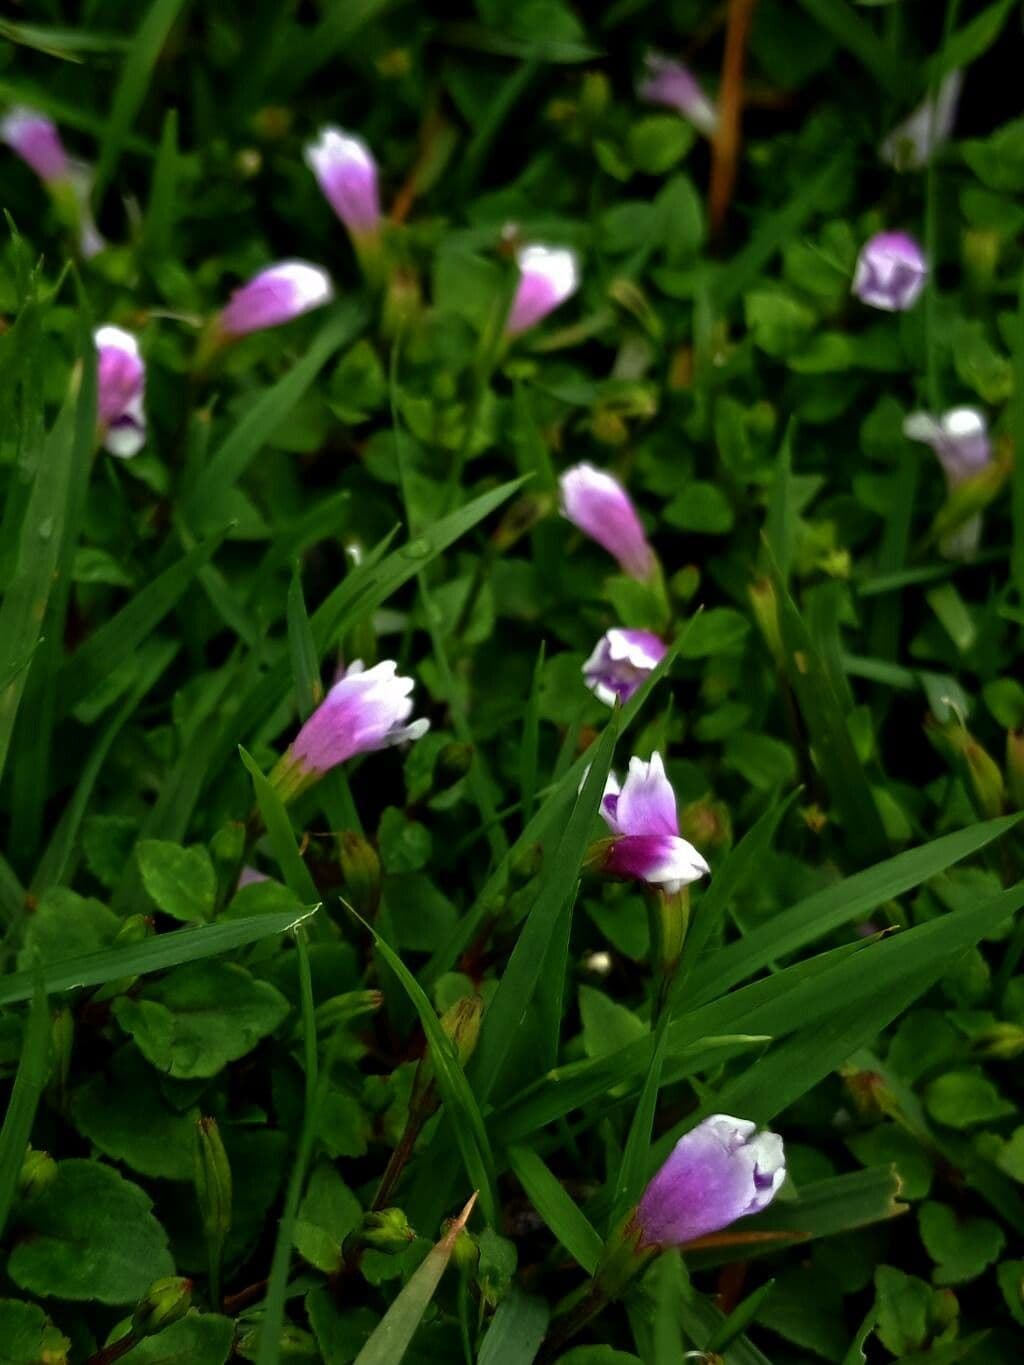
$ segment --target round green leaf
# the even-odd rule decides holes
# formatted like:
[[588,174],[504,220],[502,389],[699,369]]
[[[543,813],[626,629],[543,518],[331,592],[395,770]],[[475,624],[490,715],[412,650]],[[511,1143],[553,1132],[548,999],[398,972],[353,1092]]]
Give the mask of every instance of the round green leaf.
[[144,1191],[111,1168],[95,1161],[72,1159],[59,1163],[57,1176],[52,1185],[24,1206],[23,1216],[31,1235],[14,1247],[8,1262],[8,1274],[19,1287],[40,1296],[73,1300],[91,1300],[114,1305],[135,1303],[154,1280],[174,1273],[174,1265],[167,1248],[167,1234],[151,1213],[152,1203]]

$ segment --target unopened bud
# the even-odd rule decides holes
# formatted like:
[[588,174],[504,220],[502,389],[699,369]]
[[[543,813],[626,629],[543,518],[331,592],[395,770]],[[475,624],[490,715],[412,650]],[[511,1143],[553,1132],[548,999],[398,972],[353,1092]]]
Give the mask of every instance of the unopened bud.
[[391,273],[384,296],[382,314],[382,330],[387,337],[395,336],[421,314],[423,307],[423,297],[419,278],[414,272],[398,266]]
[[785,656],[779,624],[778,603],[774,585],[768,577],[762,577],[751,583],[748,589],[748,596],[756,622],[778,668],[783,669],[785,665]]
[[865,1119],[876,1119],[886,1115],[891,1117],[897,1108],[893,1095],[881,1074],[875,1071],[863,1069],[851,1065],[841,1069],[842,1080],[848,1094],[859,1116]]
[[167,1277],[154,1282],[136,1308],[132,1318],[132,1331],[137,1338],[155,1335],[182,1318],[187,1313],[191,1303],[192,1280],[178,1277]]
[[982,1055],[1001,1060],[1010,1060],[1024,1052],[1024,1027],[1011,1022],[998,1022],[975,1036],[973,1042],[975,1047]]
[[208,1241],[222,1245],[232,1224],[232,1179],[229,1161],[216,1120],[211,1117],[200,1117],[196,1123],[196,1141],[194,1163],[194,1181],[204,1232]]
[[1015,808],[1019,810],[1024,809],[1024,729],[1012,729],[1007,732],[1006,751],[1006,766],[1007,780],[1010,798]]
[[[339,1027],[354,1019],[378,1010],[383,1002],[383,993],[378,990],[362,990],[343,993],[329,999],[318,1006],[315,1012],[315,1025],[318,1033],[332,1033]],[[297,1027],[301,1030],[301,1022]]]
[[525,885],[538,875],[543,863],[543,846],[538,842],[533,842],[514,853],[510,861],[509,872],[511,879],[521,885]]
[[995,818],[1003,813],[1005,798],[1003,777],[999,767],[985,749],[957,719],[941,725],[930,717],[925,729],[933,744],[959,768],[974,802],[981,814],[987,818]]
[[439,793],[450,788],[467,775],[472,764],[474,753],[473,745],[452,741],[444,746],[438,756],[434,772],[434,794]]
[[347,1259],[359,1248],[369,1248],[388,1254],[395,1254],[404,1250],[416,1237],[415,1231],[410,1225],[404,1211],[398,1208],[389,1208],[364,1214],[359,1226],[343,1243],[343,1256]]
[[41,1193],[52,1184],[58,1173],[57,1163],[49,1153],[29,1147],[22,1164],[18,1185],[20,1197],[29,1199]]
[[381,883],[381,867],[377,852],[362,835],[354,831],[343,831],[339,839],[339,856],[348,898],[355,910],[364,917],[373,918],[380,902]]
[[732,839],[732,826],[728,809],[722,802],[702,798],[683,807],[679,814],[679,831],[682,837],[702,849],[728,846]]
[[[475,1238],[464,1226],[457,1234],[452,1253],[452,1260],[458,1269],[467,1273],[475,1272],[479,1259],[479,1249]],[[443,1226],[443,1232],[447,1232],[451,1225],[451,1220],[447,1220]]]
[[[463,996],[450,1005],[440,1019],[441,1029],[454,1047],[460,1066],[465,1068],[474,1052],[479,1037],[483,1008],[483,999],[479,995]],[[439,1104],[435,1084],[435,1066],[431,1049],[429,1045],[415,1074],[410,1108],[424,1116]]]

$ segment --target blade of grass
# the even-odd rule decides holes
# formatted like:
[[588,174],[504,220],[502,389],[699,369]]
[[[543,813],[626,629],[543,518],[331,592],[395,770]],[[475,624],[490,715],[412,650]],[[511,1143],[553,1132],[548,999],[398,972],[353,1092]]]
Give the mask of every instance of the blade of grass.
[[138,676],[126,699],[97,741],[83,767],[75,790],[63,813],[37,866],[30,888],[32,896],[39,899],[48,888],[62,883],[96,782],[112,746],[126,723],[169,666],[179,649],[178,641],[155,643],[143,657]]
[[528,825],[532,817],[537,783],[539,732],[539,704],[540,684],[545,660],[546,646],[542,640],[535,665],[524,722],[520,751],[520,778],[521,816],[524,826]]
[[503,1298],[489,1325],[477,1358],[477,1365],[531,1365],[543,1341],[551,1313],[546,1301],[538,1296],[525,1294],[514,1285],[508,1295]]
[[305,926],[300,926],[293,931],[298,959],[305,1077],[305,1095],[307,1111],[313,1107],[318,1088],[318,1050],[314,995]]
[[499,1207],[495,1193],[495,1167],[489,1141],[477,1100],[467,1078],[428,998],[399,956],[368,922],[348,906],[352,913],[374,937],[376,947],[405,990],[418,1015],[430,1049],[438,1084],[469,1178],[477,1187],[484,1216],[491,1227],[496,1227]]
[[562,1184],[553,1174],[538,1153],[531,1148],[512,1146],[506,1153],[511,1168],[542,1219],[559,1242],[588,1274],[594,1274],[603,1249],[603,1240]]
[[872,862],[886,851],[888,843],[875,800],[852,742],[841,702],[834,689],[826,666],[796,605],[783,585],[777,566],[771,561],[770,570],[776,589],[779,625],[789,682],[796,696],[817,764],[826,784],[832,803],[842,819],[845,836],[854,858],[860,862]]
[[301,358],[285,375],[248,406],[245,414],[211,457],[185,500],[184,517],[195,528],[203,528],[207,521],[207,509],[222,505],[224,496],[241,478],[252,461],[308,390],[327,361],[335,352],[352,341],[367,323],[368,311],[364,302],[348,300],[335,307]]
[[486,1101],[498,1081],[515,1037],[527,1013],[560,912],[573,893],[610,768],[619,729],[619,717],[615,713],[595,747],[588,774],[553,859],[547,868],[537,898],[524,924],[484,1020],[472,1070],[480,1102]]
[[289,647],[291,658],[297,708],[301,720],[306,721],[323,698],[324,692],[320,676],[319,656],[306,608],[298,562],[295,563],[289,587],[286,612]]
[[[355,1360],[354,1365],[398,1365],[409,1346],[449,1262],[458,1236],[470,1216],[477,1196],[474,1194],[440,1240],[431,1250],[394,1300]],[[271,1364],[260,1360],[257,1365]]]
[[[161,934],[138,943],[106,948],[47,963],[42,970],[46,990],[50,993],[98,985],[123,977],[140,975],[219,955],[294,929],[315,914],[318,905],[297,914],[269,914],[222,921],[196,928],[185,928]],[[0,1007],[31,998],[33,987],[33,973],[24,970],[0,977]]]
[[612,1189],[612,1199],[608,1230],[610,1234],[618,1223],[639,1200],[646,1182],[648,1157],[668,1038],[670,1011],[664,1010],[658,1024],[655,1037],[653,1057],[635,1110]]
[[171,254],[172,238],[177,203],[178,187],[181,166],[178,144],[178,111],[170,108],[165,115],[159,148],[151,182],[150,193],[142,233],[143,249],[155,261],[165,261]]
[[211,560],[228,532],[223,530],[191,551],[135,594],[129,602],[91,635],[65,664],[59,679],[58,691],[63,715],[67,713],[98,684],[134,653],[179,601],[204,564]]
[[887,47],[866,18],[857,13],[845,0],[797,0],[801,7],[848,51],[889,94],[899,99],[905,98],[907,90],[914,88],[913,71]]
[[95,194],[97,206],[101,202],[106,187],[110,183],[146,95],[154,68],[172,28],[189,0],[155,0],[144,17],[124,58],[109,115],[96,171]]
[[31,676],[25,675],[33,725],[22,728],[16,740],[17,758],[13,773],[10,841],[28,862],[37,857],[50,782],[52,737],[57,708],[57,677],[63,659],[67,614],[72,586],[73,563],[81,533],[96,436],[97,404],[97,355],[92,333],[92,318],[82,285],[76,276],[78,314],[77,341],[79,360],[78,390],[69,464],[56,535],[57,549],[53,584],[46,601],[38,656],[33,656]]
[[244,765],[251,776],[258,806],[277,862],[287,885],[303,903],[311,904],[320,900],[317,888],[299,852],[288,813],[279,795],[250,754],[240,746],[239,752]]
[[1013,469],[1011,490],[1013,534],[1011,561],[1011,574],[1020,601],[1024,602],[1024,269],[1022,271],[1019,287],[1015,342],[1013,355],[1014,385],[1012,404],[1012,425],[1016,456]]
[[876,907],[918,886],[996,840],[1018,823],[1020,814],[977,824],[900,854],[812,895],[720,951],[707,964],[689,1002],[691,1008],[712,1000],[761,969],[842,926],[873,911]]
[[[0,607],[0,675],[14,676],[0,697],[0,775],[5,768],[21,701],[33,669],[33,662],[54,580],[64,531],[68,487],[75,453],[75,394],[69,396],[46,440],[36,468],[35,477],[22,527],[16,569]],[[28,658],[28,667],[16,668]]]
[[32,1003],[22,1045],[18,1068],[0,1135],[0,1235],[4,1230],[15,1196],[38,1104],[47,1080],[51,1028],[46,989],[38,964],[27,974],[32,980],[31,991]]

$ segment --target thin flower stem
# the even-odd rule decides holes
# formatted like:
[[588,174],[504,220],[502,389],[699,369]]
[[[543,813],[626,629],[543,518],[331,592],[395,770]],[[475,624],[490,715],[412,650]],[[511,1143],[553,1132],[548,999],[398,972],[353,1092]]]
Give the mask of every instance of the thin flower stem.
[[125,1355],[139,1343],[140,1339],[134,1332],[129,1332],[127,1335],[114,1342],[98,1351],[88,1358],[84,1365],[111,1365]]

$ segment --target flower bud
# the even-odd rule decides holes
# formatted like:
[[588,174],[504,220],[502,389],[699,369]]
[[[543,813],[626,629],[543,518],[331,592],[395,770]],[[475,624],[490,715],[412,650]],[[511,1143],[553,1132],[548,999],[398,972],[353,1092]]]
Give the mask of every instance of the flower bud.
[[[479,1036],[483,1010],[483,999],[478,994],[457,999],[441,1016],[440,1023],[442,1030],[454,1047],[460,1065],[464,1070],[475,1049]],[[410,1109],[422,1116],[433,1111],[439,1103],[435,1083],[435,1065],[429,1044],[419,1064],[414,1078]]]
[[474,747],[470,744],[452,740],[444,746],[438,755],[434,769],[432,794],[438,794],[451,788],[467,775],[472,765],[474,754]]
[[46,185],[68,179],[70,164],[55,124],[49,118],[26,107],[20,106],[11,109],[0,121],[0,141],[8,145],[36,174]]
[[185,1316],[191,1304],[192,1281],[186,1278],[168,1277],[154,1282],[136,1308],[132,1318],[132,1332],[137,1338],[155,1335]]
[[648,103],[661,105],[675,110],[708,137],[713,136],[717,128],[718,117],[716,108],[701,88],[695,76],[685,65],[662,54],[651,51],[646,54],[644,76],[637,88],[638,97]]
[[411,1227],[403,1210],[396,1208],[387,1208],[379,1211],[365,1213],[358,1228],[346,1238],[343,1247],[343,1258],[348,1260],[357,1249],[368,1248],[387,1254],[396,1254],[406,1249],[416,1236],[415,1230]]
[[381,221],[377,165],[366,143],[358,137],[333,126],[322,128],[317,142],[309,144],[304,151],[305,160],[315,176],[322,192],[354,240],[364,239],[378,233]]
[[1024,1052],[1024,1028],[1019,1024],[1001,1021],[995,1023],[975,1036],[972,1041],[975,1049],[983,1055],[1001,1060],[1012,1060]]
[[345,882],[347,897],[355,910],[365,918],[373,918],[379,905],[381,890],[381,867],[378,854],[369,842],[357,831],[343,831],[339,837],[339,858]]
[[514,337],[534,326],[574,294],[579,289],[580,275],[579,260],[575,252],[567,248],[557,248],[534,244],[521,246],[516,252],[516,261],[521,275],[505,327],[506,335]]
[[882,143],[879,152],[881,159],[899,171],[924,169],[937,149],[947,141],[952,131],[963,81],[961,70],[953,70],[946,75],[932,97],[928,97],[903,121],[892,130]]
[[140,452],[146,442],[146,422],[143,406],[146,373],[137,340],[133,335],[117,327],[106,325],[93,332],[97,353],[97,393],[99,434],[105,449],[119,458],[130,458]]
[[216,1120],[211,1117],[200,1117],[196,1123],[196,1142],[194,1160],[194,1182],[204,1233],[209,1243],[221,1247],[231,1227],[233,1194],[230,1164]]
[[510,879],[519,886],[525,886],[538,875],[543,865],[544,854],[543,845],[539,842],[532,842],[513,852],[509,866]]
[[1003,776],[997,764],[984,748],[959,721],[953,720],[942,726],[930,716],[926,724],[926,733],[936,748],[945,755],[960,771],[963,780],[979,812],[986,818],[995,818],[1004,812],[1005,798]]
[[[383,993],[378,990],[361,990],[342,993],[321,1003],[315,1010],[315,1025],[318,1033],[332,1033],[339,1027],[366,1014],[379,1010],[383,1002]],[[301,1032],[302,1026],[300,1021],[296,1024],[297,1032]]]
[[18,1193],[22,1198],[29,1199],[41,1193],[53,1183],[58,1173],[57,1163],[49,1153],[28,1147],[22,1164],[18,1184]]
[[[476,1239],[464,1226],[458,1230],[452,1252],[452,1260],[457,1269],[464,1273],[471,1274],[475,1272],[479,1262],[479,1249]],[[446,1220],[442,1226],[442,1234],[447,1233],[457,1220]]]
[[398,676],[395,661],[382,661],[367,671],[357,659],[331,688],[322,702],[302,726],[295,740],[275,768],[270,779],[284,801],[290,801],[316,783],[329,770],[357,754],[373,751],[420,738],[429,729],[429,721],[421,719],[406,724],[414,706],[409,696],[414,686],[412,679]]
[[610,629],[599,641],[591,655],[583,666],[584,682],[599,700],[610,706],[618,702],[625,703],[639,688],[664,657],[668,648],[658,636],[649,631],[637,629]]
[[711,1115],[683,1136],[647,1187],[630,1220],[627,1235],[635,1238],[636,1248],[680,1246],[723,1229],[739,1219],[761,1211],[770,1204],[785,1178],[786,1170],[782,1138],[768,1130],[756,1134],[756,1123],[724,1115]]
[[752,582],[748,588],[748,597],[757,624],[778,669],[785,670],[785,655],[780,630],[777,595],[774,584],[770,578],[762,577]]
[[584,462],[567,470],[560,478],[561,514],[585,534],[594,540],[618,561],[623,573],[642,581],[652,580],[657,572],[657,561],[632,502],[622,485],[610,475]]
[[202,349],[208,353],[224,342],[234,340],[250,333],[284,324],[329,302],[335,293],[330,279],[324,270],[307,262],[292,259],[268,267],[234,292],[226,306],[214,321],[213,328]]
[[864,244],[857,261],[852,291],[865,304],[886,311],[905,311],[914,305],[923,290],[928,274],[928,268],[921,246],[908,234],[896,231],[885,231],[875,235]]
[[724,803],[704,797],[688,804],[679,813],[680,834],[690,842],[702,848],[725,848],[732,842],[732,829],[730,813]]

